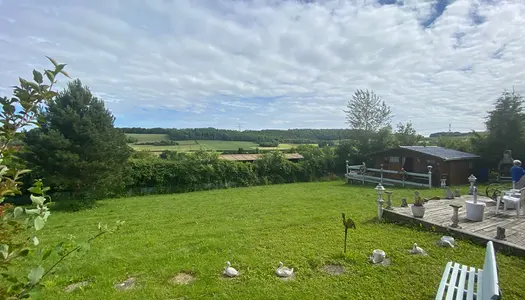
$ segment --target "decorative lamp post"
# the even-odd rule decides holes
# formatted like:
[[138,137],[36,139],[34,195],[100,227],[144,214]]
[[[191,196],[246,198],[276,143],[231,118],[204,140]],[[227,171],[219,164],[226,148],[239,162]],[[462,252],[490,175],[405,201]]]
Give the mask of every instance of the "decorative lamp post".
[[446,180],[448,179],[444,178],[441,178],[441,187],[444,188],[446,187]]
[[382,198],[382,196],[385,190],[385,189],[380,182],[376,187],[375,189],[378,196],[377,202],[378,208],[378,218],[380,222],[382,219],[382,208],[384,201]]
[[442,176],[441,181],[441,187],[444,189],[445,193],[445,199],[454,199],[454,195],[450,187],[449,188],[446,184],[447,177],[446,176]]
[[477,179],[472,173],[468,178],[468,180],[470,183],[469,191],[469,195],[473,195],[474,189],[474,185]]

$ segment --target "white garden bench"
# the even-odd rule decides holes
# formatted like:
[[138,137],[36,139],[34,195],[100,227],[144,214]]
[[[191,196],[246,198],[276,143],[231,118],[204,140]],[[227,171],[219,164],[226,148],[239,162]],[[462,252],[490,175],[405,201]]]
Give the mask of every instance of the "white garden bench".
[[492,300],[501,299],[498,281],[496,259],[492,241],[488,241],[487,245],[483,269],[477,269],[473,267],[459,264],[454,262],[448,262],[442,277],[435,300],[440,300],[445,299],[449,300],[456,299],[456,300],[463,299],[471,300],[475,299],[480,300]]

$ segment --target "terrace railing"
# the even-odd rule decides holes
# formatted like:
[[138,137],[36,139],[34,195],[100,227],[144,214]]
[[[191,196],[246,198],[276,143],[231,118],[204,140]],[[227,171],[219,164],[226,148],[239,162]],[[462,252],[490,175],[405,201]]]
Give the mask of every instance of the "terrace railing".
[[[347,183],[354,182],[361,182],[362,184],[369,183],[380,183],[383,185],[388,185],[392,186],[399,185],[405,187],[425,187],[432,188],[432,166],[428,166],[428,173],[419,173],[402,171],[386,170],[382,168],[378,169],[374,168],[367,168],[366,164],[358,165],[349,165],[347,160],[346,165],[346,175],[345,175]],[[401,175],[402,179],[396,179],[385,177],[386,174],[394,174]]]

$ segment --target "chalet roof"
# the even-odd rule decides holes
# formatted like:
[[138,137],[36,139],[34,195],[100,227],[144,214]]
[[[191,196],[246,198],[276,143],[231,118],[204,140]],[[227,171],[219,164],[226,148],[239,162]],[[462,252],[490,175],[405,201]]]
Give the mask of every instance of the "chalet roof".
[[[452,149],[436,146],[401,146],[396,149],[404,149],[424,154],[448,161],[457,160],[463,160],[476,159],[480,158],[480,156],[473,154]],[[374,153],[376,154],[392,150],[394,149],[390,149],[382,152]]]
[[[222,154],[218,157],[221,159],[235,161],[253,161],[262,157],[264,155],[260,154]],[[284,156],[287,160],[302,159],[305,158],[301,155],[297,153],[285,153]]]

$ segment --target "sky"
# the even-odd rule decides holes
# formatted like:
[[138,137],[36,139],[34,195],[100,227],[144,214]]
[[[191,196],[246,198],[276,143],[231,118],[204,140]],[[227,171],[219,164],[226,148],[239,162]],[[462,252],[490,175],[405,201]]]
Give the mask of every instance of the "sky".
[[[392,107],[394,123],[411,121],[418,132],[424,134],[451,129],[455,131],[483,130],[486,113],[504,89],[525,93],[525,1],[517,0],[246,0],[0,0],[0,95],[9,96],[19,77],[30,78],[32,69],[42,70],[51,66],[45,55],[67,64],[66,70],[74,78],[79,78],[114,113],[118,127],[212,127],[232,129],[347,128],[343,111],[357,89],[371,89]],[[58,88],[65,87],[68,78],[60,77]]]

